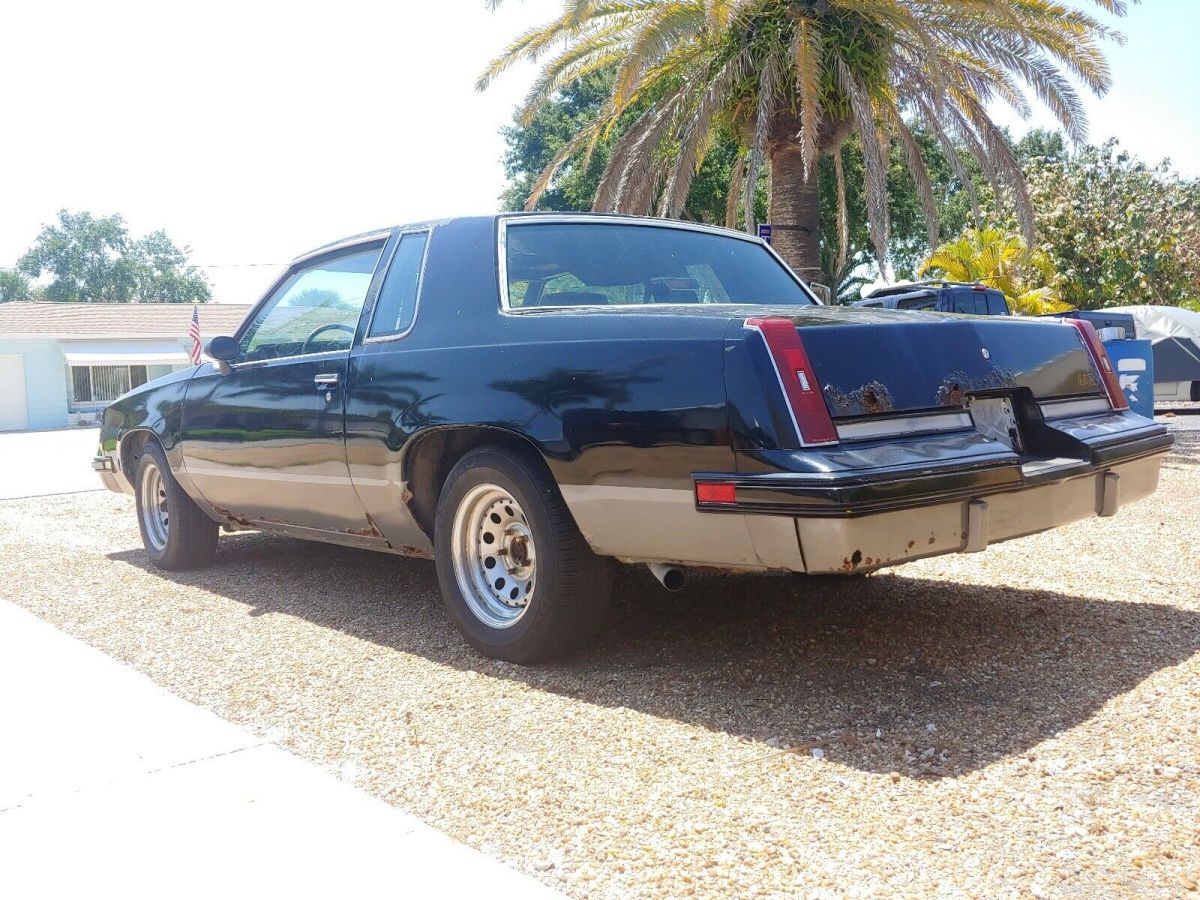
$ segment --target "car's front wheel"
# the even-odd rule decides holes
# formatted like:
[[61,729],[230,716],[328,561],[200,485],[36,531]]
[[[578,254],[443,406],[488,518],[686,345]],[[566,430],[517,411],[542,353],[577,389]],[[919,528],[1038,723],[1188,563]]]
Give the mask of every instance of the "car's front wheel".
[[183,490],[172,474],[160,444],[152,441],[139,459],[136,471],[136,498],[139,526],[144,545],[150,560],[156,567],[167,570],[177,570],[197,567],[209,562],[214,554],[219,536],[219,525],[208,517]]
[[600,627],[612,593],[612,562],[593,554],[570,515],[551,476],[543,468],[508,450],[485,448],[468,453],[451,471],[440,495],[435,521],[435,549],[438,574],[446,609],[473,648],[490,657],[518,663],[533,663],[572,651],[591,638]]

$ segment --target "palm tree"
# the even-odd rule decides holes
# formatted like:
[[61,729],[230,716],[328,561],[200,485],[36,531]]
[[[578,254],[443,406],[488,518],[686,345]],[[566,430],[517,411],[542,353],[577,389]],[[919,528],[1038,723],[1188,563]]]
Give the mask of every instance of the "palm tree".
[[1045,253],[1028,247],[1020,237],[993,227],[969,229],[957,239],[939,246],[918,269],[918,277],[935,271],[954,281],[983,283],[1003,292],[1011,309],[1019,314],[1034,315],[1068,311],[1074,307],[1062,301],[1053,286],[1056,276],[1053,263]]
[[[727,223],[755,231],[752,197],[764,165],[769,166],[771,219],[776,249],[806,278],[819,275],[819,199],[815,166],[821,154],[831,154],[840,177],[843,145],[852,134],[860,135],[866,158],[866,189],[872,241],[883,268],[888,241],[887,184],[888,146],[898,141],[921,198],[932,247],[940,242],[936,198],[911,127],[918,122],[934,134],[969,191],[972,182],[958,156],[961,143],[978,159],[999,196],[1010,196],[1029,243],[1033,243],[1033,212],[1020,168],[1006,139],[986,110],[997,99],[1028,115],[1027,87],[1053,112],[1076,143],[1086,138],[1085,114],[1067,72],[1099,95],[1109,89],[1110,75],[1100,42],[1121,37],[1092,15],[1057,0],[566,0],[562,15],[516,39],[479,77],[479,90],[518,60],[546,60],[521,112],[527,122],[563,87],[607,66],[618,69],[613,89],[598,119],[565,145],[537,181],[526,205],[531,209],[560,168],[621,128],[595,197],[594,209],[675,217],[682,211],[692,180],[717,129],[732,126],[745,150],[731,181]],[[1075,0],[1120,16],[1132,0]],[[841,254],[845,254],[845,201],[838,203]]]

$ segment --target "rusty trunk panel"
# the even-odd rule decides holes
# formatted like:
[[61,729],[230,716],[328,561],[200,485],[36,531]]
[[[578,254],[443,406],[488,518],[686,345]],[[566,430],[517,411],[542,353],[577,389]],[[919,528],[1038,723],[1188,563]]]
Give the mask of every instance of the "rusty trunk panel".
[[835,324],[827,320],[814,323],[797,316],[803,340],[825,394],[826,404],[835,419],[964,406],[971,395],[1008,392],[1027,387],[1037,399],[1102,395],[1103,389],[1088,353],[1074,330],[1057,322],[912,313],[880,320]]

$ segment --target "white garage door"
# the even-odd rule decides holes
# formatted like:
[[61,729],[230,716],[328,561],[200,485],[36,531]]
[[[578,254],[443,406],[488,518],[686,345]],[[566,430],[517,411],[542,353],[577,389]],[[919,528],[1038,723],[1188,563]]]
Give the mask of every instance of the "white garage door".
[[23,355],[0,355],[0,431],[17,431],[26,429],[28,425],[26,388]]

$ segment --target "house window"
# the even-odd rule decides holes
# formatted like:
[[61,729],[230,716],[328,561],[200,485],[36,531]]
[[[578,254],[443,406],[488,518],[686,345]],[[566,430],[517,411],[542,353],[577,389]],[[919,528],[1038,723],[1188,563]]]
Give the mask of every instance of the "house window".
[[102,365],[98,366],[70,366],[73,391],[73,398],[76,403],[106,403],[114,400],[131,389],[144,384],[148,381],[147,369],[146,365]]

